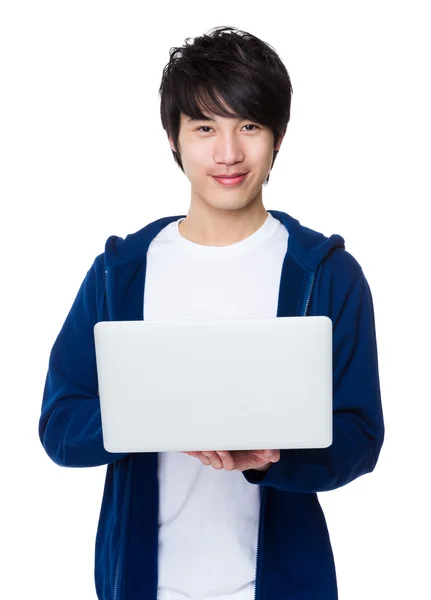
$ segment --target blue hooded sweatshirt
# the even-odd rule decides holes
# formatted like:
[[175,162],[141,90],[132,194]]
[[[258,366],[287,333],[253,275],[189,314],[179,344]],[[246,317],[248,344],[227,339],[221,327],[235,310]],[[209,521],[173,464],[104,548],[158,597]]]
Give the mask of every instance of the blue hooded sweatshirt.
[[[345,250],[343,238],[335,233],[329,237],[308,228],[283,211],[267,210],[272,216],[282,222],[289,232],[289,239],[281,273],[277,317],[325,315],[333,321],[333,443],[329,448],[281,450],[280,460],[267,471],[245,470],[242,474],[250,484],[260,486],[261,496],[257,556],[255,600],[338,600],[334,559],[325,519],[316,493],[336,489],[375,469],[384,438],[384,426],[381,401],[373,302],[369,286],[358,261]],[[93,325],[106,320],[142,320],[143,312],[147,250],[152,240],[168,224],[187,215],[159,218],[125,239],[111,235],[106,242],[105,252],[97,256],[83,281],[68,315],[51,350],[39,424],[39,436],[46,453],[58,465],[66,467],[90,467],[107,465],[104,490],[95,545],[95,586],[99,600],[156,600],[158,583],[158,453],[109,453],[103,445]]]

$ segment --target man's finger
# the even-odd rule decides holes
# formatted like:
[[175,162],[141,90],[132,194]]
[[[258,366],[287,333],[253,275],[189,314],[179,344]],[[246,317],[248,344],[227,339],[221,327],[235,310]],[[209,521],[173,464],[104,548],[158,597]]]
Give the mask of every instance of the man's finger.
[[235,463],[231,453],[228,451],[216,451],[219,456],[222,462],[223,468],[226,470],[233,470],[235,466]]
[[216,451],[203,451],[202,453],[209,461],[208,465],[209,464],[214,468],[218,470],[223,468],[223,463],[221,459],[218,455]]
[[270,450],[268,454],[268,462],[278,462],[278,461],[280,458],[280,451],[278,450]]

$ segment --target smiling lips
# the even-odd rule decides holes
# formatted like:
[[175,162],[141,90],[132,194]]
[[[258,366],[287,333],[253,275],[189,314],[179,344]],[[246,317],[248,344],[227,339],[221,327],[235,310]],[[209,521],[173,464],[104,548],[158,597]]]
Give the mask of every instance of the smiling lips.
[[231,176],[226,177],[226,176],[220,177],[222,176],[213,176],[214,179],[219,183],[226,186],[232,186],[236,185],[240,183],[244,180],[247,175],[247,173],[243,173],[245,174],[234,174]]
[[241,176],[247,174],[243,172],[235,172],[237,173],[227,174],[222,174],[215,176],[214,174],[214,177],[226,179],[229,178],[233,178]]

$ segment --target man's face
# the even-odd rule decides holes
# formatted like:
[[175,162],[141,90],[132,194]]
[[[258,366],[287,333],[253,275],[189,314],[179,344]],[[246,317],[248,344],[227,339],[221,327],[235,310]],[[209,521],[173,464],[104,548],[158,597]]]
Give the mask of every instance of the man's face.
[[[268,175],[272,164],[274,147],[274,136],[271,129],[252,121],[212,116],[210,121],[191,121],[186,115],[181,114],[178,148],[185,173],[192,186],[192,199],[205,202],[216,208],[231,210],[242,208],[261,196],[262,186]],[[212,176],[232,173],[248,173],[240,185],[224,186]],[[176,150],[171,139],[171,149]],[[281,145],[281,140],[275,150]]]

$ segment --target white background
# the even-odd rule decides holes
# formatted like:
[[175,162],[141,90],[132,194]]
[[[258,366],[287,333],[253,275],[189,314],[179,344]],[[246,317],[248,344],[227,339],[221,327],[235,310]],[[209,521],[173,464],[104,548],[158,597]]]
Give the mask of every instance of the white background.
[[426,2],[343,1],[263,3],[187,2],[144,7],[144,2],[89,1],[8,1],[1,4],[0,18],[1,272],[2,407],[1,596],[8,599],[39,598],[46,600],[94,599],[94,543],[106,468],[62,469],[49,460],[38,438],[38,424],[49,353],[85,275],[110,234],[124,236],[163,216],[187,214],[190,195],[190,182],[175,164],[160,119],[158,89],[170,49],[219,25],[231,25],[250,32],[272,45],[285,63],[294,85],[291,121],[264,194],[265,208],[286,211],[307,226],[329,235],[338,232],[362,267],[373,292],[386,437],[376,470],[338,490],[319,494],[329,527],[337,566],[340,600],[416,599],[430,597],[429,568],[430,561],[429,472],[431,455],[429,440],[429,343],[430,335],[428,206],[430,202],[430,26]]

